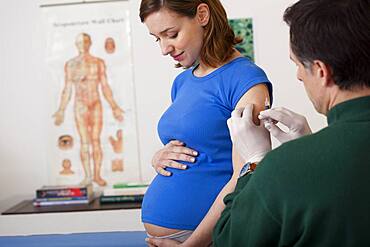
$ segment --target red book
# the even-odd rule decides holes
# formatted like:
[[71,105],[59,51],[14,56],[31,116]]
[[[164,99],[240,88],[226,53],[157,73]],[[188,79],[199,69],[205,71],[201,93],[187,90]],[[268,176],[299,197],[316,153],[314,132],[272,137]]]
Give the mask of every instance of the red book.
[[71,185],[65,185],[61,186],[57,185],[59,186],[44,186],[36,191],[36,198],[48,198],[69,197],[87,197],[91,194],[93,193],[91,184],[87,186]]

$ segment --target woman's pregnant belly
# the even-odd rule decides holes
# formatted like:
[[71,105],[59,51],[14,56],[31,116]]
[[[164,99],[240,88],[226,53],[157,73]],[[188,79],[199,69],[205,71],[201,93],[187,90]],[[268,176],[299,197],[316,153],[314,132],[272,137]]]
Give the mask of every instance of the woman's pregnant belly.
[[158,237],[167,236],[176,233],[181,231],[182,230],[168,228],[155,225],[147,223],[144,223],[144,227],[148,235]]
[[167,169],[172,172],[172,176],[168,177],[157,175],[152,182],[145,195],[142,206],[142,220],[147,231],[150,235],[157,236],[161,236],[171,234],[181,230],[194,230],[204,217],[222,188],[229,180],[231,176],[230,164],[225,165],[219,164],[197,164],[190,167],[186,170]]

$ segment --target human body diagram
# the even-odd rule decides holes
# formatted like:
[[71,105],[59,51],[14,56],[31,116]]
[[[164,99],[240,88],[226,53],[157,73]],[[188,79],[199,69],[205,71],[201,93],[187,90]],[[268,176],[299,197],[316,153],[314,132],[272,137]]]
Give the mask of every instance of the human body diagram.
[[[76,126],[80,139],[80,156],[85,176],[80,184],[87,184],[93,181],[100,186],[104,186],[108,183],[101,177],[101,171],[103,155],[100,138],[103,126],[103,108],[99,88],[108,103],[113,113],[114,118],[119,122],[123,121],[124,112],[114,100],[112,91],[107,80],[105,63],[103,59],[93,56],[89,51],[92,43],[89,35],[83,32],[77,36],[75,44],[79,54],[75,57],[66,62],[64,70],[65,76],[65,84],[61,95],[61,99],[59,107],[57,111],[53,116],[55,119],[55,125],[59,126],[63,123],[65,110],[71,98],[73,89],[75,90],[74,111],[74,118]],[[91,159],[93,162],[93,174],[92,174],[90,165]]]

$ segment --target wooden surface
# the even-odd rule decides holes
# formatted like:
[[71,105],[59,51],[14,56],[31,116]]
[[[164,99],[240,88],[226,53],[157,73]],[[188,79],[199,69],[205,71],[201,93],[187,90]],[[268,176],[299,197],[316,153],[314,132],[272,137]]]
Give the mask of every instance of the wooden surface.
[[90,204],[70,205],[63,205],[47,206],[37,207],[33,206],[33,200],[25,200],[3,212],[2,211],[2,215],[26,214],[50,213],[85,211],[105,210],[126,209],[137,209],[141,208],[141,202],[114,203],[109,203],[100,204],[99,198],[95,198]]

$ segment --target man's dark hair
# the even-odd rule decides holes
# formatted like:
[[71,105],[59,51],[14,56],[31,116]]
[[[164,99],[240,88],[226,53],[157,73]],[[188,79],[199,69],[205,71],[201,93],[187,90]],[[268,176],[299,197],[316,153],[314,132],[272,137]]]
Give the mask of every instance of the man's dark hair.
[[301,0],[285,10],[284,16],[284,20],[290,27],[290,41],[291,49],[299,61],[307,67],[311,65],[314,60],[320,60],[326,64],[331,70],[334,81],[339,88],[344,90],[348,90],[360,87],[370,87],[370,0]]

